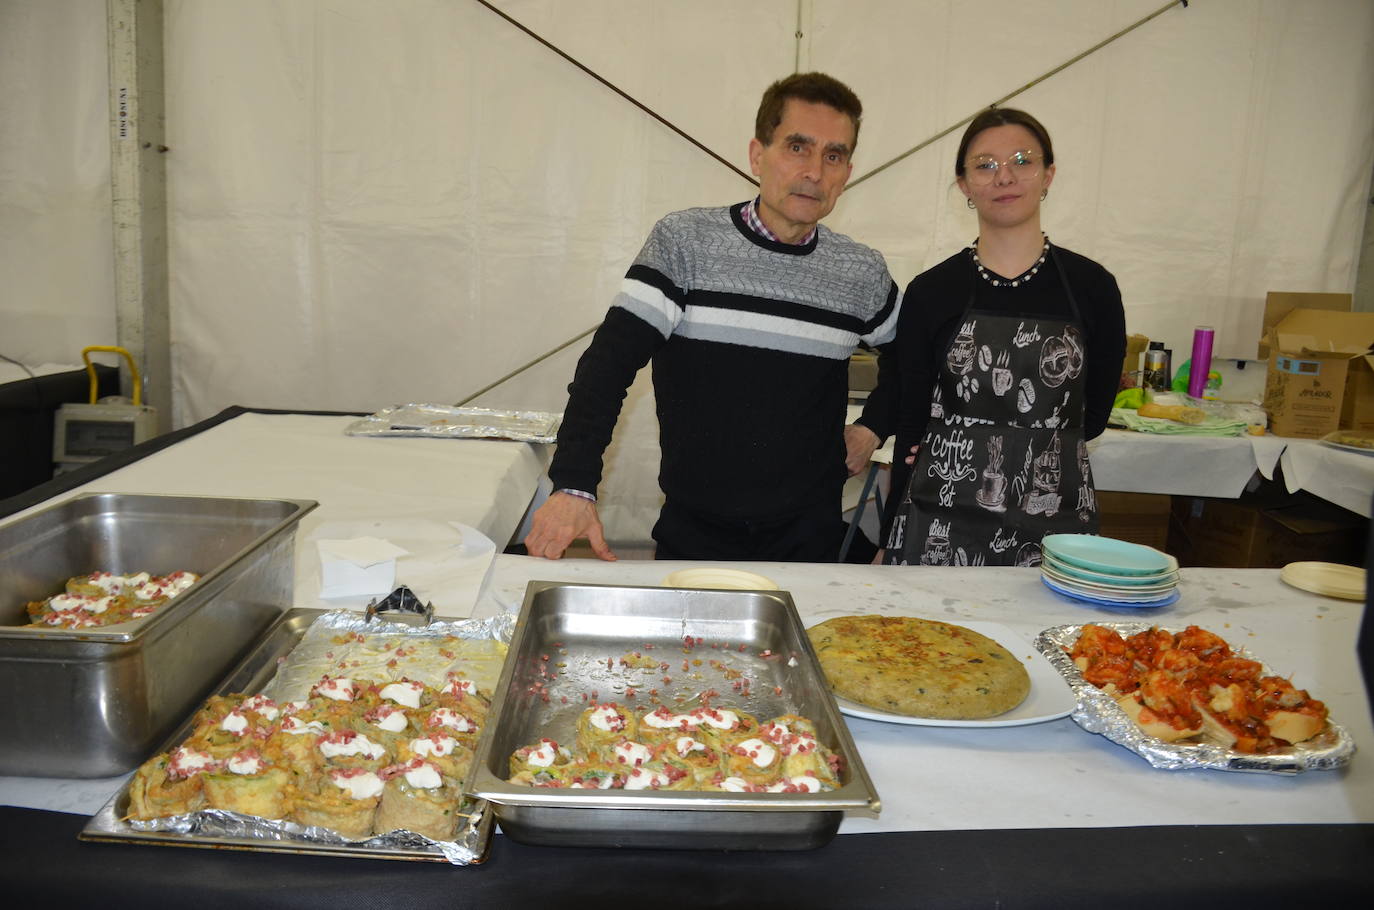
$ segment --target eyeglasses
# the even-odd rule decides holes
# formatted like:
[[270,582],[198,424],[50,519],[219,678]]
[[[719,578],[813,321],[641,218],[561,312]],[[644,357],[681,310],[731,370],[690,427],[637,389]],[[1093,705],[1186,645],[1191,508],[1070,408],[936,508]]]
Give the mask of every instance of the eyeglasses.
[[1006,160],[1001,162],[989,154],[966,159],[966,180],[975,185],[986,185],[992,183],[996,178],[1000,168],[1007,167],[1017,180],[1027,180],[1037,176],[1041,169],[1041,160],[1033,151],[1020,151],[1013,154]]

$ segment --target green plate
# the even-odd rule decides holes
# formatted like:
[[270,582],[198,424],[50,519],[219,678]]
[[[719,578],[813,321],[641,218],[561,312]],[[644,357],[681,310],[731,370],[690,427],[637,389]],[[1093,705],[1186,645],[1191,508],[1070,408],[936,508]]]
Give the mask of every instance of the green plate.
[[1042,542],[1042,549],[1060,562],[1078,568],[1120,576],[1136,576],[1159,575],[1173,569],[1173,563],[1168,555],[1147,546],[1100,536],[1081,534],[1056,534],[1046,536]]

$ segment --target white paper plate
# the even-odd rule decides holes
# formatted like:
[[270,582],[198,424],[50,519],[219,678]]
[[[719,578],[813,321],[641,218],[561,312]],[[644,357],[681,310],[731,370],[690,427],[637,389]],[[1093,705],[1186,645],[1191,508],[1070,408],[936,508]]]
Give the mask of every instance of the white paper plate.
[[1061,674],[1025,639],[1009,628],[997,623],[959,620],[958,624],[993,639],[1021,660],[1029,675],[1031,688],[1025,700],[1014,709],[997,716],[975,720],[959,720],[909,716],[884,711],[856,703],[835,695],[835,700],[841,712],[854,717],[901,725],[978,728],[1019,726],[1046,722],[1067,716],[1076,706],[1075,696]]
[[1289,585],[1325,596],[1357,601],[1364,601],[1366,591],[1366,574],[1364,569],[1346,565],[1322,562],[1295,562],[1284,566],[1280,573],[1280,579]]
[[1059,574],[1090,583],[1118,586],[1148,586],[1166,583],[1176,583],[1178,579],[1178,564],[1174,557],[1164,554],[1170,562],[1170,568],[1158,573],[1147,575],[1120,575],[1088,570],[1063,561],[1047,551],[1042,551],[1041,565],[1051,567]]
[[1160,584],[1144,586],[1127,586],[1092,583],[1059,572],[1043,562],[1041,568],[1043,575],[1065,587],[1093,594],[1125,600],[1146,600],[1159,599],[1177,588],[1177,579]]
[[734,590],[779,590],[779,586],[772,580],[764,576],[743,570],[709,567],[699,567],[679,570],[669,574],[662,583],[663,587],[704,588]]
[[1042,573],[1041,580],[1044,585],[1057,593],[1070,599],[1106,607],[1124,609],[1150,609],[1168,606],[1178,601],[1181,595],[1177,588],[1161,595],[1153,595],[1153,599],[1135,599],[1114,594],[1104,595],[1086,590],[1069,587]]

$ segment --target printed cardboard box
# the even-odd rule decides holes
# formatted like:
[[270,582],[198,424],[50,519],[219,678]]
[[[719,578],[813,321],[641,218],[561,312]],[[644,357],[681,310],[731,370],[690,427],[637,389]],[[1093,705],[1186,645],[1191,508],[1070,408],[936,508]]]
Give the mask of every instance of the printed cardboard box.
[[1272,354],[1269,335],[1274,326],[1295,309],[1328,310],[1339,312],[1350,312],[1354,306],[1352,294],[1307,292],[1288,292],[1272,291],[1267,294],[1256,359],[1267,362]]
[[[1372,368],[1367,356],[1374,345],[1374,313],[1355,313],[1324,309],[1295,308],[1283,315],[1266,331],[1269,359],[1264,405],[1270,416],[1270,430],[1277,435],[1317,439],[1341,427],[1344,414],[1351,420],[1364,419],[1370,414],[1369,391],[1363,372]],[[1347,405],[1347,379],[1353,380]]]

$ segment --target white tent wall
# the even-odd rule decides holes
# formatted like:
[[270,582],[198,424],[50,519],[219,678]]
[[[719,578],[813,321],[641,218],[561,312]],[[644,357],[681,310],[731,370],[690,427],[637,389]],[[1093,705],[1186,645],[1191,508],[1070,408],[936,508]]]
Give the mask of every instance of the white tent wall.
[[104,0],[0,0],[0,354],[29,365],[78,362],[82,346],[116,342],[107,81],[108,62]]
[[[186,425],[229,405],[370,410],[405,401],[455,402],[597,323],[652,222],[670,209],[735,202],[753,194],[749,183],[473,0],[165,0],[169,218],[175,424]],[[1102,261],[1119,278],[1131,330],[1170,341],[1181,361],[1195,324],[1214,324],[1222,356],[1252,356],[1266,290],[1352,290],[1374,157],[1374,4],[1364,0],[1197,0],[1168,12],[1007,103],[1033,111],[1053,134],[1059,170],[1044,215],[1052,239]],[[747,172],[746,149],[759,92],[798,63],[844,78],[866,102],[854,179],[1163,6],[1163,0],[778,0],[675,3],[662,0],[496,0],[495,5]],[[82,344],[113,340],[109,247],[88,238],[109,223],[109,200],[88,188],[108,178],[102,0],[0,0],[0,74],[33,95],[3,92],[0,186],[3,339],[20,338],[27,359],[68,359]],[[958,130],[849,190],[828,224],[884,251],[899,285],[970,241],[977,227],[951,180]],[[631,391],[601,493],[610,537],[643,540],[657,508],[654,408],[645,372]],[[493,407],[560,409],[582,341],[474,402]]]

